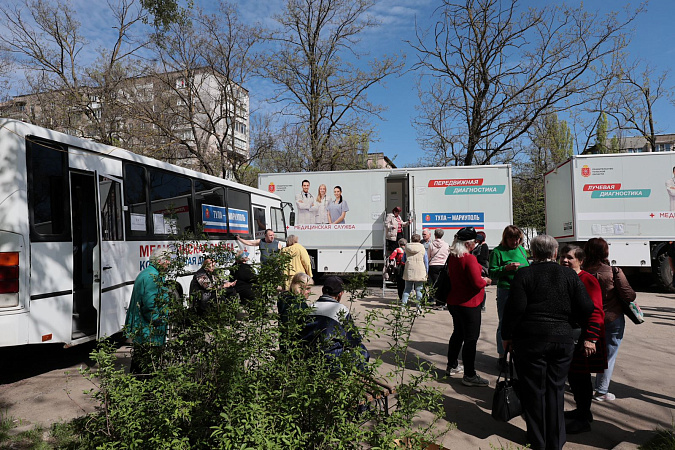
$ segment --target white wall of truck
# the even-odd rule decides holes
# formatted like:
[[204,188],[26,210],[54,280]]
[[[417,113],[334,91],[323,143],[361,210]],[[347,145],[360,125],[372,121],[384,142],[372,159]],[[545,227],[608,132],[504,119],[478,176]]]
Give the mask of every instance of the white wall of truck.
[[546,231],[562,243],[583,243],[594,237],[603,237],[610,246],[610,262],[631,272],[653,273],[666,287],[673,278],[665,253],[665,248],[669,241],[675,240],[675,179],[673,171],[675,164],[675,152],[586,155],[575,156],[545,175]]
[[[348,273],[367,270],[371,272],[380,271],[383,263],[384,231],[384,219],[394,206],[402,206],[404,220],[410,217],[414,220],[411,231],[421,234],[423,228],[444,228],[446,241],[451,242],[456,230],[464,226],[472,226],[485,232],[490,247],[498,246],[504,227],[513,222],[511,166],[507,165],[485,166],[389,169],[346,171],[283,173],[277,174],[267,173],[258,175],[258,188],[278,194],[283,201],[291,203],[296,214],[296,224],[288,229],[288,234],[295,234],[314,258],[318,272]],[[304,179],[310,181],[310,193],[316,198],[320,184],[326,184],[328,198],[332,201],[334,186],[341,186],[343,199],[349,207],[344,224],[300,224],[296,199]]]

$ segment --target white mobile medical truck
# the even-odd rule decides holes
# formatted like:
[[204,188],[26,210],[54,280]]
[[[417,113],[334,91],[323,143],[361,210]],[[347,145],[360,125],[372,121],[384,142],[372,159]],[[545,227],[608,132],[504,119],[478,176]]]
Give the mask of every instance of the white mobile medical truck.
[[590,238],[603,237],[610,246],[610,262],[625,269],[627,274],[634,273],[653,274],[663,287],[668,287],[673,278],[666,252],[667,244],[675,239],[675,152],[581,155],[573,157],[545,175],[546,231],[562,243],[584,243]]
[[[456,231],[461,227],[472,226],[485,232],[489,246],[493,247],[499,244],[504,227],[512,223],[512,188],[511,167],[507,165],[483,166],[420,168],[267,174],[259,174],[258,188],[277,195],[294,211],[296,219],[286,232],[299,236],[299,241],[309,252],[317,272],[348,273],[367,271],[372,274],[381,273],[383,268],[385,243],[384,218],[397,206],[401,207],[403,220],[413,219],[412,225],[403,229],[408,239],[413,232],[421,234],[422,230],[441,228],[445,230],[444,240],[451,242]],[[325,184],[328,201],[334,201],[334,187],[339,186],[342,191],[342,200],[349,206],[343,223],[333,224],[324,219],[324,215],[308,217],[307,210],[299,207],[303,179],[310,182],[309,192],[315,200],[321,186]]]

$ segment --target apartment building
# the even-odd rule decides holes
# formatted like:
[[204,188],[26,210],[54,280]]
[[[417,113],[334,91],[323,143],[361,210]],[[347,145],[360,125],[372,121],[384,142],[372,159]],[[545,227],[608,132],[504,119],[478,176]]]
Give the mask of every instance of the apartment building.
[[205,172],[207,165],[212,173],[230,179],[231,161],[246,161],[249,156],[249,94],[246,89],[203,68],[188,72],[173,72],[123,79],[111,88],[80,88],[75,92],[62,90],[16,96],[0,105],[0,116],[36,124],[69,134],[119,146],[135,152]]
[[652,149],[646,138],[641,136],[621,138],[619,141],[621,151],[624,152],[630,153],[653,152],[651,151],[659,152],[675,150],[675,134],[665,134],[661,135],[656,135],[655,149]]

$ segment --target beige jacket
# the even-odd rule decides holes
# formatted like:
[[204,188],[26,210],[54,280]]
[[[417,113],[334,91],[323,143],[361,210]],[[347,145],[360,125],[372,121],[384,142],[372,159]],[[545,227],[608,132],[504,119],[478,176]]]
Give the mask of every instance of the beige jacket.
[[412,242],[407,244],[405,248],[406,258],[406,262],[404,266],[403,279],[407,281],[426,281],[427,277],[426,267],[424,262],[424,258],[426,254],[426,251],[422,243],[417,242]]
[[[386,240],[392,241],[396,241],[398,228],[399,223],[396,217],[393,213],[388,213],[385,219],[385,228]],[[401,218],[402,226],[403,227],[408,225]]]
[[311,277],[313,277],[310,258],[306,249],[300,243],[296,243],[292,245],[283,248],[279,251],[291,254],[291,259],[287,271],[288,279],[286,285],[287,290],[290,286],[290,282],[294,275],[300,272],[305,273]]

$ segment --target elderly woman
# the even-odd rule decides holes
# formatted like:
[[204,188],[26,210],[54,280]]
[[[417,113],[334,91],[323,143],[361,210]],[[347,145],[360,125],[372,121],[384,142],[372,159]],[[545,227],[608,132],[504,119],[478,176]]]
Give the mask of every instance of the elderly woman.
[[496,280],[497,290],[497,298],[496,298],[498,317],[498,324],[496,332],[496,342],[499,359],[499,367],[504,370],[506,363],[505,354],[501,340],[501,330],[504,307],[509,297],[511,284],[516,272],[519,268],[528,266],[528,260],[524,249],[521,245],[523,241],[523,233],[516,225],[508,225],[503,231],[501,242],[492,252],[489,265],[489,273],[492,279]]
[[419,306],[422,298],[422,288],[427,278],[428,266],[428,259],[426,250],[421,242],[421,238],[419,234],[413,234],[411,237],[411,242],[405,246],[405,251],[403,257],[404,268],[403,271],[403,278],[405,282],[404,290],[401,299],[402,305],[406,306],[410,293],[414,287],[416,294],[416,300]]
[[577,409],[565,413],[565,417],[568,421],[566,428],[567,434],[575,434],[590,431],[590,424],[593,420],[591,409],[593,390],[591,378],[591,373],[601,373],[607,368],[607,363],[605,343],[604,318],[602,291],[598,281],[594,276],[581,269],[585,256],[583,251],[580,247],[573,245],[565,245],[560,252],[560,264],[571,268],[578,274],[594,304],[594,310],[586,326],[582,329],[574,353],[572,363],[568,377],[568,382],[573,393]]
[[281,292],[277,300],[277,307],[279,315],[279,326],[281,331],[280,348],[283,352],[286,352],[290,344],[297,344],[301,341],[302,327],[304,324],[306,312],[302,312],[310,308],[307,302],[310,296],[313,280],[310,276],[302,272],[295,274],[291,280],[289,290]]
[[235,258],[235,263],[230,269],[230,274],[234,282],[236,283],[234,287],[236,293],[239,295],[241,303],[246,306],[250,306],[255,301],[255,294],[252,286],[257,282],[257,277],[253,268],[249,263],[249,255],[247,251],[239,251]]
[[[448,350],[448,362],[446,374],[448,376],[464,372],[462,383],[467,386],[488,386],[490,382],[476,374],[475,367],[476,345],[480,335],[481,319],[481,312],[480,305],[483,300],[485,286],[492,282],[489,278],[481,276],[481,267],[475,256],[471,253],[475,246],[476,232],[473,227],[465,227],[458,231],[449,249],[448,266],[448,272],[451,283],[451,289],[447,299],[448,309],[452,317],[454,329],[449,341]],[[463,366],[459,365],[458,358],[461,349]]]
[[286,253],[290,255],[290,261],[286,269],[287,276],[288,276],[285,288],[290,290],[290,285],[292,281],[293,277],[296,273],[307,273],[311,278],[312,274],[311,261],[307,250],[299,242],[298,236],[294,235],[288,235],[286,241],[286,247],[282,248],[281,253]]
[[393,207],[393,211],[385,217],[385,230],[387,245],[387,252],[393,252],[397,247],[397,243],[404,237],[403,228],[409,225],[410,221],[403,222],[400,216],[402,210],[399,206]]
[[585,325],[593,311],[593,304],[579,276],[572,269],[556,264],[558,244],[552,236],[538,235],[531,242],[530,249],[535,260],[531,266],[518,270],[511,284],[510,296],[504,310],[502,329],[502,339],[505,352],[513,349],[516,369],[520,380],[520,397],[527,429],[527,435],[532,449],[561,449],[566,441],[564,413],[564,387],[574,351],[573,323]]
[[216,275],[215,271],[216,267],[216,262],[210,256],[205,256],[203,263],[200,269],[194,273],[193,278],[190,284],[190,296],[193,305],[196,311],[199,315],[205,315],[210,309],[214,302],[220,301],[234,294],[235,290],[236,281],[232,282],[226,280],[221,282]]

